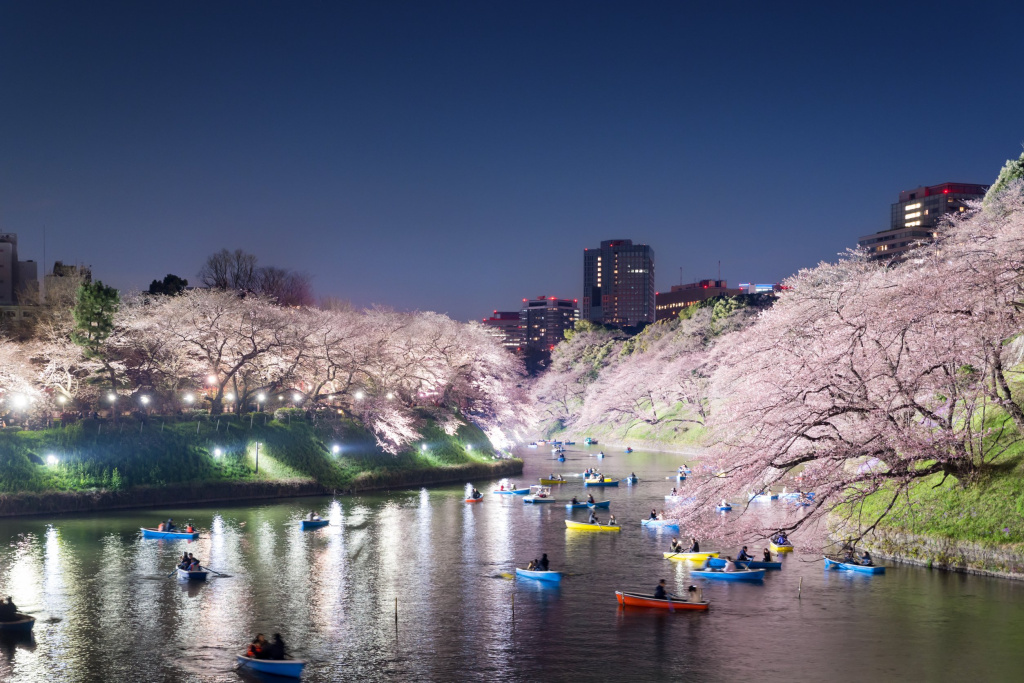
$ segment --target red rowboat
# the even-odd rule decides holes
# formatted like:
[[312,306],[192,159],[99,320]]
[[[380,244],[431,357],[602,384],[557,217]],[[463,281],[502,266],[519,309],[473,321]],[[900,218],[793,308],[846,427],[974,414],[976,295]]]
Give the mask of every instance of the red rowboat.
[[678,609],[689,610],[707,610],[709,607],[709,602],[705,601],[699,602],[690,602],[677,600],[659,599],[652,596],[616,591],[617,600],[621,606],[643,607],[676,610]]

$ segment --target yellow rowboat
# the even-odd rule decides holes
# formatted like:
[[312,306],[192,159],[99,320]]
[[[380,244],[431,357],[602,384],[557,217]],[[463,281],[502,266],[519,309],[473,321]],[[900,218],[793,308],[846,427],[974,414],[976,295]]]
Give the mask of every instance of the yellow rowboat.
[[565,484],[569,481],[565,479],[554,479],[540,478],[540,484],[545,485],[554,485]]
[[788,553],[793,552],[794,548],[792,545],[778,545],[773,542],[770,542],[769,547],[770,551],[777,553]]
[[607,525],[583,523],[565,520],[565,524],[568,529],[581,530],[600,532],[619,532],[621,527],[617,525]]
[[719,557],[719,551],[710,551],[708,552],[678,552],[680,553],[666,552],[663,553],[664,558],[677,561],[683,561],[698,562],[702,563],[711,557]]

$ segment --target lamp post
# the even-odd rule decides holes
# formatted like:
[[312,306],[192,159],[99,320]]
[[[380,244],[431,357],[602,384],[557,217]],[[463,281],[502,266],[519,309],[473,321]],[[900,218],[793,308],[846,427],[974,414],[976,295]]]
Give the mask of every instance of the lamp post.
[[258,412],[262,412],[262,402],[264,402],[266,397],[264,393],[259,393],[256,398],[257,403],[258,407]]
[[257,441],[256,444],[255,467],[255,472],[258,476],[258,466],[259,452],[260,442]]

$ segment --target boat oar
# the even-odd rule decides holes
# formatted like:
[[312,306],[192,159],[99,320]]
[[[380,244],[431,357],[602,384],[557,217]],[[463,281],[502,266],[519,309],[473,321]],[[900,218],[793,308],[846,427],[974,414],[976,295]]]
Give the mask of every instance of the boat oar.
[[202,567],[203,570],[209,571],[219,576],[225,576],[225,574],[216,571],[208,567]]

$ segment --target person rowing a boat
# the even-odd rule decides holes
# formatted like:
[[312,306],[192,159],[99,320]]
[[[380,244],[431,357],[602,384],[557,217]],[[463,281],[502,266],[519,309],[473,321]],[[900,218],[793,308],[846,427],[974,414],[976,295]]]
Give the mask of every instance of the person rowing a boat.
[[178,565],[179,569],[187,570],[191,562],[188,552],[183,552],[183,555]]
[[670,547],[670,552],[677,553],[682,552],[683,548],[680,542],[675,538],[673,538]]
[[174,532],[176,527],[173,521],[173,518],[169,518],[164,525],[164,531],[169,532]]
[[268,645],[268,659],[275,660],[281,660],[285,659],[285,644],[280,634],[275,632],[273,641]]
[[868,551],[865,549],[859,559],[859,564],[863,566],[873,566],[873,560]]
[[593,496],[593,494],[588,494],[588,498],[587,501],[588,505],[592,505],[595,504],[595,500]]
[[725,572],[734,572],[738,571],[738,567],[734,560],[733,560],[731,556],[727,556],[726,559],[725,566],[723,570]]
[[535,559],[531,561],[528,564],[526,569],[529,571],[536,571],[539,563],[538,560]]
[[678,492],[677,487],[674,486],[671,491],[670,495],[673,497],[674,497],[678,496]]
[[789,545],[788,540],[784,534],[780,531],[772,541],[778,546],[784,546]]
[[651,520],[656,520],[658,515],[657,516],[657,511],[654,509],[652,509],[649,518]]
[[700,553],[699,543],[695,537],[691,537],[691,544],[687,552],[692,553]]
[[542,557],[538,563],[537,569],[540,571],[549,571],[549,561],[545,552]]
[[753,556],[749,555],[747,551],[747,546],[743,546],[737,555],[736,560],[739,561],[749,561],[753,560]]
[[472,491],[471,498],[474,499],[478,499],[482,497],[482,494],[474,487]]
[[11,596],[7,596],[6,600],[0,603],[0,622],[9,622],[18,621],[22,618],[18,613],[18,609]]
[[668,594],[666,588],[666,582],[663,578],[656,587],[654,591],[654,598],[660,600],[664,600],[668,599]]
[[572,501],[571,499],[571,504],[575,506],[576,505],[580,505],[576,496],[573,496]]
[[596,516],[593,508],[591,508],[589,516],[588,523],[594,525],[601,525],[598,519]]
[[248,648],[246,656],[255,659],[266,659],[269,652],[269,646],[264,635],[260,633],[253,639]]

